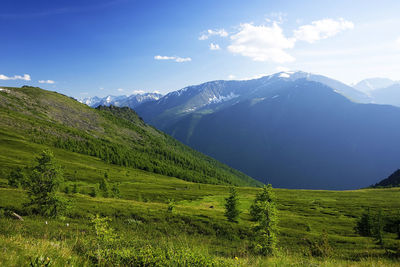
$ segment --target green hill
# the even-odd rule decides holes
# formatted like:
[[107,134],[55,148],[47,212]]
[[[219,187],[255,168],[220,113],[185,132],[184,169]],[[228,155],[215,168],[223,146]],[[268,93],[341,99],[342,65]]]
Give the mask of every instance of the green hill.
[[400,169],[398,169],[388,177],[375,184],[373,187],[400,187]]
[[[244,185],[257,186],[261,184],[240,172],[220,163],[213,159],[193,150],[154,128],[145,124],[134,111],[128,108],[102,107],[95,109],[90,108],[69,97],[53,92],[46,91],[39,88],[25,86],[21,88],[4,88],[0,93],[0,136],[2,142],[31,143],[40,144],[92,156],[100,159],[107,163],[134,168],[200,183]],[[0,166],[6,172],[10,166]]]

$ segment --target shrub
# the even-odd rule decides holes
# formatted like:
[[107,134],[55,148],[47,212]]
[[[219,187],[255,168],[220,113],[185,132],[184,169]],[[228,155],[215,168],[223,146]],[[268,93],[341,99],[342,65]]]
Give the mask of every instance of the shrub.
[[332,256],[333,250],[329,242],[328,236],[326,232],[324,231],[317,240],[313,241],[307,239],[306,242],[307,242],[309,247],[309,251],[307,256],[320,257],[327,258]]
[[175,206],[175,202],[173,200],[169,200],[167,210],[168,212],[172,213]]
[[115,247],[117,239],[118,238],[114,231],[114,229],[109,226],[110,218],[106,217],[100,217],[99,215],[95,215],[91,220],[92,225],[95,232],[95,258],[97,259],[97,263],[100,263],[106,260],[109,256],[111,252]]

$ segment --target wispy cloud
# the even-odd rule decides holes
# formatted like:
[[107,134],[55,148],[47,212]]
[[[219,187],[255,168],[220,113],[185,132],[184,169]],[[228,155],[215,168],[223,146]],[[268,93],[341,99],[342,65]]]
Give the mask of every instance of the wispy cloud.
[[297,40],[307,41],[305,42],[313,43],[319,40],[328,38],[333,36],[343,31],[355,28],[353,22],[340,18],[337,20],[329,19],[325,19],[314,21],[310,24],[301,26],[296,30],[294,31],[294,35]]
[[240,25],[239,32],[231,36],[231,43],[228,47],[228,50],[233,53],[248,57],[255,61],[271,61],[279,63],[282,63],[294,61],[294,58],[285,51],[287,49],[293,48],[295,43],[295,38],[287,38],[283,33],[282,29],[277,22],[273,22],[271,26],[263,25],[255,25],[251,23],[245,23]]
[[136,94],[143,94],[146,92],[142,90],[135,90],[131,93]]
[[45,84],[53,84],[56,82],[52,80],[39,80],[38,83]]
[[218,44],[210,43],[209,47],[211,51],[212,50],[220,50],[221,49],[219,45]]
[[22,76],[20,75],[8,76],[1,74],[0,75],[0,80],[21,80],[30,81],[31,79],[30,75],[29,74],[25,74]]
[[208,29],[207,31],[202,33],[199,38],[199,40],[206,40],[210,38],[212,36],[228,37],[228,33],[224,30],[226,29],[219,29],[211,30],[213,29]]
[[188,62],[192,60],[190,57],[182,58],[183,57],[173,56],[165,56],[157,55],[153,58],[156,60],[170,60],[180,63],[184,62]]
[[117,91],[119,92],[123,92],[125,90],[121,88],[118,88]]
[[236,76],[231,74],[228,76],[229,81],[230,80],[232,80],[236,78]]
[[396,40],[396,44],[399,49],[400,49],[400,38],[399,36]]

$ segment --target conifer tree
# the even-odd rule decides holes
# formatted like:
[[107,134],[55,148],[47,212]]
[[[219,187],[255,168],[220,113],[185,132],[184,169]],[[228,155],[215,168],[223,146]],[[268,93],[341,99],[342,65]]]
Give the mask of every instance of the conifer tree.
[[105,178],[103,178],[100,183],[99,188],[102,192],[103,197],[106,197],[106,199],[109,195],[109,187],[108,183]]
[[29,170],[29,183],[27,192],[30,202],[25,204],[25,206],[31,208],[35,212],[44,216],[55,217],[62,214],[66,207],[66,202],[57,194],[57,190],[63,178],[60,166],[55,161],[53,153],[49,150],[45,150],[36,158],[37,164]]
[[229,197],[224,200],[226,200],[225,207],[225,217],[227,217],[228,221],[233,222],[237,222],[237,219],[240,213],[238,208],[239,200],[238,198],[236,189],[233,187],[230,188],[230,193]]
[[253,220],[257,222],[260,218],[261,219],[263,208],[264,203],[267,202],[274,202],[275,198],[275,195],[272,190],[272,186],[273,185],[269,184],[268,185],[263,187],[261,193],[257,194],[257,195],[253,203],[250,208],[250,216],[251,214]]
[[360,219],[357,223],[357,225],[355,229],[357,233],[361,235],[361,236],[365,236],[367,237],[372,236],[373,219],[370,213],[370,209],[368,209],[368,211],[362,214],[361,218]]
[[269,185],[263,187],[262,191],[257,195],[250,209],[250,212],[253,218],[257,223],[254,228],[255,232],[255,241],[254,248],[257,253],[264,255],[272,255],[276,251],[277,237],[278,231],[277,226],[278,218],[276,204],[274,195],[272,191],[272,187],[269,183]]

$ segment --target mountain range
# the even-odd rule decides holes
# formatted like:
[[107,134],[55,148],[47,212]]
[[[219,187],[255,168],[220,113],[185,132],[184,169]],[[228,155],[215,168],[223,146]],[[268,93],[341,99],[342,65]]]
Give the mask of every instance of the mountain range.
[[354,85],[356,89],[363,92],[369,96],[371,103],[392,105],[400,107],[400,81],[394,81],[390,79],[384,78],[372,78],[370,79],[366,79]]
[[[349,86],[336,80],[320,75],[300,71],[296,72],[286,71],[256,79],[237,81],[213,81],[184,88],[153,100],[143,101],[139,104],[130,105],[115,98],[114,104],[133,107],[145,121],[195,149],[219,160],[265,183],[271,183],[275,186],[289,188],[332,189],[349,189],[365,187],[388,175],[400,166],[398,155],[400,151],[400,143],[397,138],[400,134],[400,109],[389,105],[396,105],[397,98],[392,96],[400,91],[399,84],[388,79],[377,78],[364,80],[354,86]],[[102,105],[99,101],[91,106]],[[373,103],[380,103],[388,105],[377,105]]]
[[158,100],[145,103],[136,107],[136,111],[149,123],[171,135],[186,144],[231,166],[265,183],[269,182],[278,187],[293,188],[328,189],[349,189],[365,187],[388,175],[400,166],[400,143],[397,138],[400,134],[400,109],[392,106],[372,104],[368,95],[338,81],[319,75],[302,72],[281,72],[254,80],[238,81],[215,81],[188,87],[168,94]]
[[127,107],[134,108],[139,105],[146,102],[151,101],[157,100],[163,96],[158,93],[144,93],[140,94],[124,95],[117,96],[109,95],[105,97],[96,97],[98,96],[83,98],[78,101],[92,107],[103,106],[109,106],[111,105],[119,107]]

